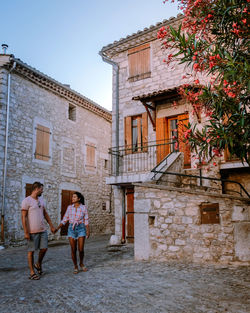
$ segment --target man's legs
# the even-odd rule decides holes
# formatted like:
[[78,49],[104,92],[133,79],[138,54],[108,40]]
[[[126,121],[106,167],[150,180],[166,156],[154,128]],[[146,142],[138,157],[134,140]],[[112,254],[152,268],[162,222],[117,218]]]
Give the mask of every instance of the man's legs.
[[38,270],[39,274],[42,274],[42,262],[45,255],[47,251],[47,248],[43,249],[40,249],[38,257],[38,261],[37,261],[36,265],[35,265]]
[[30,275],[31,277],[34,273],[35,275],[34,268],[34,251],[28,251],[28,264],[30,271]]
[[46,230],[45,232],[39,233],[39,251],[37,264],[36,262],[35,267],[40,275],[43,273],[42,270],[42,262],[45,255],[47,251],[48,243],[48,236]]

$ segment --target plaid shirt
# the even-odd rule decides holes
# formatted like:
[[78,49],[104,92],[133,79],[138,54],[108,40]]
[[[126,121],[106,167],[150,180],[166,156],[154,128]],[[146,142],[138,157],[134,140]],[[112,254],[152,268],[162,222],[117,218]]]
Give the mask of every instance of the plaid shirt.
[[79,204],[81,205],[77,208],[76,209],[73,203],[72,205],[68,206],[67,210],[61,222],[64,226],[68,220],[70,224],[73,224],[73,228],[76,225],[80,224],[84,223],[82,224],[88,225],[88,212],[86,206],[81,204]]

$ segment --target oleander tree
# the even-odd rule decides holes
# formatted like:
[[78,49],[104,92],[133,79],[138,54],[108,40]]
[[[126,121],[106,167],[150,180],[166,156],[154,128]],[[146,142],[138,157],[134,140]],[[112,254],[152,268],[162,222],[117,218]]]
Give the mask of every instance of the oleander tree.
[[[167,55],[164,61],[168,65],[177,63],[184,64],[187,72],[183,77],[187,83],[183,83],[179,90],[182,95],[186,97],[193,107],[193,112],[196,116],[196,122],[189,125],[184,134],[184,141],[190,145],[191,149],[196,152],[200,159],[211,159],[216,156],[221,156],[225,148],[232,155],[250,164],[250,118],[249,95],[250,83],[249,76],[249,6],[250,0],[176,0],[183,13],[183,18],[179,28],[163,27],[158,31],[158,36]],[[200,124],[201,113],[206,116],[205,123]],[[199,77],[205,77],[206,83],[201,84]]]

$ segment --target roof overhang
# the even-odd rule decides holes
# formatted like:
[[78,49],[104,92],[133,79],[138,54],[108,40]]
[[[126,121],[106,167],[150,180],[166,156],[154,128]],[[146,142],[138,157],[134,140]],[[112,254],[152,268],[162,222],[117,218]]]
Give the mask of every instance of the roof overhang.
[[179,95],[178,90],[179,87],[175,87],[168,89],[155,91],[150,93],[132,97],[132,100],[136,101],[140,101],[144,106],[147,112],[151,122],[154,130],[155,130],[156,126],[156,106],[161,103],[161,101],[165,100],[169,100],[174,99],[172,100],[177,100],[182,97]]

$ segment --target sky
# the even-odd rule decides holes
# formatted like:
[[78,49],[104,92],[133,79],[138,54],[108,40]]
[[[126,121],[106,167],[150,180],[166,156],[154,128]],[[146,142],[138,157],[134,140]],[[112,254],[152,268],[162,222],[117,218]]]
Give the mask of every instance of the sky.
[[112,66],[103,62],[98,52],[105,46],[138,31],[162,21],[178,14],[177,4],[171,3],[163,4],[162,0],[56,0],[0,0],[1,13],[0,24],[0,46],[4,43],[9,45],[7,53],[12,54],[24,62],[56,80],[64,84],[68,84],[74,90],[109,110],[112,108]]

